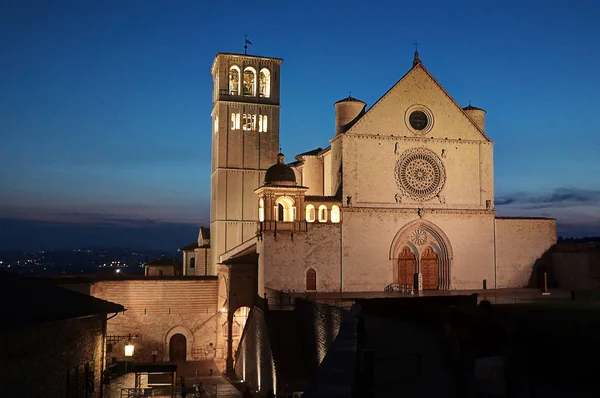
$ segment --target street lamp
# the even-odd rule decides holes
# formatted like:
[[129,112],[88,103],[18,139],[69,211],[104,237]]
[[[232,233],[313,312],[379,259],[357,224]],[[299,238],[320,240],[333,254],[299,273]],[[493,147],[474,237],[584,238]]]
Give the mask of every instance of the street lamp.
[[127,343],[124,348],[125,362],[125,374],[127,374],[127,357],[133,357],[135,347],[131,339],[130,335]]

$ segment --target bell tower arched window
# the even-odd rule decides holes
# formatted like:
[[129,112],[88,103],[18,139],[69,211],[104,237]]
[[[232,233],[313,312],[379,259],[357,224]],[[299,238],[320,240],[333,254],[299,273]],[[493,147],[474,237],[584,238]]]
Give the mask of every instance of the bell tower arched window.
[[240,93],[240,68],[235,65],[230,67],[229,76],[229,94],[232,95],[239,95]]
[[243,86],[243,96],[256,96],[256,70],[251,67],[247,67],[244,69]]
[[270,81],[271,75],[269,69],[265,68],[264,68],[260,70],[259,79],[259,93],[260,97],[270,98],[270,86],[271,82]]

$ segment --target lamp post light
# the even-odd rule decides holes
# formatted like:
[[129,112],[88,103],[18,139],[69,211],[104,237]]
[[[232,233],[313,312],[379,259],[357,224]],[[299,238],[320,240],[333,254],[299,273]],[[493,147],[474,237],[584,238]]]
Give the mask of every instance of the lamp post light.
[[125,374],[127,374],[127,357],[133,357],[135,347],[130,337],[129,337],[128,341],[124,348],[125,362]]

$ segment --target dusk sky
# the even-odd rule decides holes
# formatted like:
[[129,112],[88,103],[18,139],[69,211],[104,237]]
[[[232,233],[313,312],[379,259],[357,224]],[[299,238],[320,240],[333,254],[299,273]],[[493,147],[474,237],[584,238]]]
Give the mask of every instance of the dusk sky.
[[386,1],[267,1],[255,2],[204,0],[184,1],[0,0],[0,249],[40,249],[115,245],[172,249],[195,240],[198,226],[209,224],[212,61],[217,52],[243,52],[244,33],[251,39],[250,54],[284,58],[281,71],[281,145],[289,161],[296,153],[327,146],[335,133],[334,102],[351,93],[371,106],[411,68],[415,39],[424,65],[463,107],[471,103],[487,111],[486,132],[494,142],[496,206],[502,216],[541,216],[558,218],[558,233],[567,236],[600,235],[600,23],[600,1],[448,1],[408,2]]

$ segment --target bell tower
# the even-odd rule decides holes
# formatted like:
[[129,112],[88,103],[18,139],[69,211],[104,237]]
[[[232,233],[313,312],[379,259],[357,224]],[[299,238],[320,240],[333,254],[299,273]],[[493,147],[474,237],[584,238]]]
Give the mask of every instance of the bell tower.
[[280,67],[283,59],[240,54],[218,53],[215,58],[211,70],[213,78],[212,117],[212,155],[210,221],[211,249],[212,258],[210,274],[215,275],[219,256],[256,235],[256,223],[258,219],[258,202],[254,190],[262,185],[266,170],[276,161],[279,147],[280,81]]

